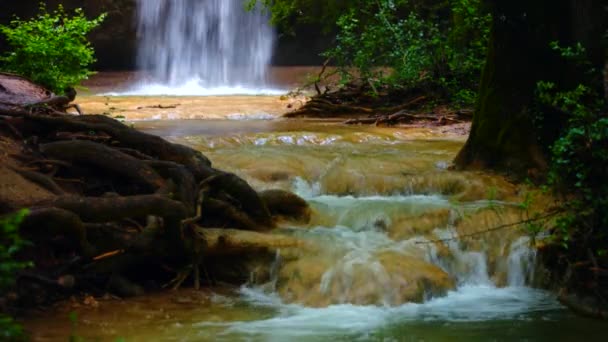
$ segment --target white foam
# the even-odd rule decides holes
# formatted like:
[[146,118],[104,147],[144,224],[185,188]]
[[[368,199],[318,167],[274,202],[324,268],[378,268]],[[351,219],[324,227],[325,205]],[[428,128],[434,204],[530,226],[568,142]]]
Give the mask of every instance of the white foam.
[[[422,304],[410,303],[396,307],[380,306],[333,305],[326,308],[309,308],[294,304],[283,304],[275,294],[269,295],[253,288],[243,288],[240,293],[250,305],[275,308],[277,312],[276,316],[269,319],[245,322],[227,322],[220,324],[227,328],[226,334],[235,333],[243,333],[267,337],[276,340],[309,336],[352,335],[369,332],[396,323],[401,323],[425,321],[448,322],[477,322],[497,320],[526,320],[537,312],[558,310],[562,308],[553,295],[545,291],[522,287],[497,288],[492,286],[463,286],[444,297],[434,299]],[[217,326],[216,322],[202,322],[195,325],[199,327]]]
[[219,96],[236,95],[259,96],[265,95],[270,96],[278,96],[286,94],[287,90],[275,88],[255,88],[243,86],[228,86],[208,87],[204,86],[202,81],[198,79],[192,79],[184,83],[177,85],[170,85],[155,83],[142,83],[138,84],[133,87],[122,92],[114,92],[99,94],[101,96]]
[[268,113],[262,112],[258,112],[260,113],[253,113],[249,114],[245,113],[235,113],[227,115],[226,118],[229,120],[239,121],[258,120],[272,120],[277,119],[277,115],[273,115]]

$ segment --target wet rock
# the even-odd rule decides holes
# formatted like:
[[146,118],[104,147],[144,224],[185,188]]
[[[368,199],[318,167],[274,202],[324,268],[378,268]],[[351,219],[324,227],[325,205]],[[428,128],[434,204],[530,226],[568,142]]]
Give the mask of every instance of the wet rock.
[[272,216],[278,216],[285,219],[292,220],[303,223],[308,223],[311,218],[311,211],[307,202],[299,196],[287,191],[276,189],[278,190],[268,190],[260,192],[260,196],[265,203],[271,213]]
[[421,260],[395,252],[382,252],[368,259],[363,256],[359,259],[333,261],[329,258],[318,256],[306,257],[286,263],[280,270],[277,285],[280,296],[286,301],[314,307],[323,307],[334,304],[351,303],[357,305],[399,305],[410,302],[421,302],[429,297],[440,296],[444,294],[455,286],[454,282],[448,274],[438,267]]
[[25,105],[42,101],[51,97],[52,93],[43,87],[34,83],[27,79],[20,76],[4,73],[0,73],[0,105],[4,106],[21,105]]
[[394,223],[388,232],[391,239],[397,241],[404,240],[420,236],[424,236],[434,238],[433,233],[435,229],[448,227],[450,217],[450,209],[442,209],[418,215],[414,215],[406,217]]
[[288,172],[281,170],[269,169],[262,168],[251,171],[251,176],[259,180],[266,182],[274,182],[285,181],[290,180],[291,176]]

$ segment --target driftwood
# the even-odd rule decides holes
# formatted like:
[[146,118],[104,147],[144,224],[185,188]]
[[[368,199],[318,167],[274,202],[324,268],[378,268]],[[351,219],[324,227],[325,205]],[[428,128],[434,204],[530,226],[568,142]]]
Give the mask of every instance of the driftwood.
[[[344,123],[350,125],[358,124],[365,125],[383,125],[387,126],[399,124],[407,124],[423,122],[430,122],[435,125],[446,125],[471,121],[472,117],[472,111],[466,110],[459,110],[448,113],[421,113],[420,109],[427,103],[433,100],[432,91],[421,89],[402,90],[388,89],[379,89],[371,82],[360,79],[359,83],[351,83],[334,92],[322,92],[315,82],[317,94],[302,106],[296,110],[285,114],[284,117],[291,118],[307,117],[322,118],[336,118],[345,117],[349,118]],[[325,70],[325,65],[321,72],[319,79]]]
[[407,124],[419,122],[431,122],[437,125],[443,125],[466,122],[453,114],[446,115],[430,114],[417,114],[408,112],[403,110],[396,113],[388,115],[383,115],[366,118],[354,119],[349,119],[343,123],[348,125],[365,124],[372,124],[378,126],[383,125],[387,126],[399,124]]
[[151,109],[172,109],[176,108],[181,105],[180,104],[168,105],[162,105],[160,104],[158,105],[138,107],[136,108],[139,109],[137,110],[146,108]]
[[[335,92],[329,92],[321,93],[317,85],[317,95],[297,110],[283,115],[288,118],[305,117],[332,117],[362,115],[388,115],[393,114],[402,110],[412,108],[420,105],[428,99],[427,96],[413,96],[409,100],[395,99],[388,95],[382,96],[371,96],[366,95],[367,89],[365,86],[357,88],[345,88]],[[379,93],[368,81],[365,85],[371,88],[375,94]],[[391,107],[385,105],[391,102],[399,102]]]
[[[134,281],[166,281],[167,268],[179,273],[173,286],[179,285],[190,276],[197,288],[201,280],[200,268],[207,255],[238,255],[251,252],[267,251],[297,245],[296,239],[264,233],[274,228],[277,217],[300,220],[309,212],[306,202],[291,194],[285,204],[266,193],[261,195],[242,179],[231,173],[215,169],[203,154],[191,148],[169,142],[159,137],[141,132],[103,115],[67,115],[64,110],[73,98],[66,96],[58,97],[20,77],[0,75],[5,84],[0,89],[0,123],[0,136],[13,142],[19,149],[4,154],[8,166],[34,186],[47,190],[51,197],[29,203],[30,213],[23,224],[22,230],[28,239],[36,243],[32,258],[41,274],[27,279],[56,279],[68,264],[78,284],[89,283],[105,288],[111,288]],[[7,90],[16,83],[22,91],[17,96]],[[82,260],[75,265],[69,261],[75,253]],[[192,272],[183,273],[176,270],[189,265]],[[48,250],[54,259],[36,255]],[[17,207],[8,203],[0,207],[4,211]],[[61,255],[71,256],[63,261]],[[54,274],[50,278],[43,274]]]

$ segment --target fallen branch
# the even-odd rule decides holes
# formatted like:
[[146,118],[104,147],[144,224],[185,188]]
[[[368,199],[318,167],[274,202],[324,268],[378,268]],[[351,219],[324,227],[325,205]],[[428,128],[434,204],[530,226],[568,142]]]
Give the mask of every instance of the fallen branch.
[[431,244],[447,242],[477,237],[478,236],[492,232],[525,224],[527,224],[547,219],[555,216],[561,213],[561,210],[555,210],[557,211],[550,212],[545,215],[512,223],[500,225],[495,227],[490,228],[485,230],[463,235],[450,238],[424,241],[417,241],[416,244]]

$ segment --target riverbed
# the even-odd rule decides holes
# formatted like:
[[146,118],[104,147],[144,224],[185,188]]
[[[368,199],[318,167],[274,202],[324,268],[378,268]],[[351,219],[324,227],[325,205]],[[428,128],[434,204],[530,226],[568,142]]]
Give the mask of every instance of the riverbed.
[[308,202],[313,210],[309,225],[282,224],[274,233],[295,236],[311,248],[278,250],[274,259],[263,266],[265,277],[252,273],[249,281],[239,286],[216,286],[199,291],[186,289],[148,295],[135,299],[99,298],[73,298],[27,320],[25,324],[34,341],[66,341],[71,333],[91,341],[194,341],[238,340],[259,341],[314,341],[337,340],[429,341],[576,340],[602,340],[606,323],[576,317],[559,304],[553,293],[533,287],[540,282],[534,250],[522,226],[480,235],[475,238],[461,238],[502,224],[516,222],[525,217],[518,206],[528,189],[490,173],[450,171],[449,165],[466,140],[465,131],[433,127],[401,127],[347,126],[332,120],[284,120],[279,115],[298,103],[280,96],[118,96],[108,93],[81,97],[79,102],[86,113],[106,113],[144,131],[199,149],[218,167],[238,174],[259,190],[283,189],[295,192]]

